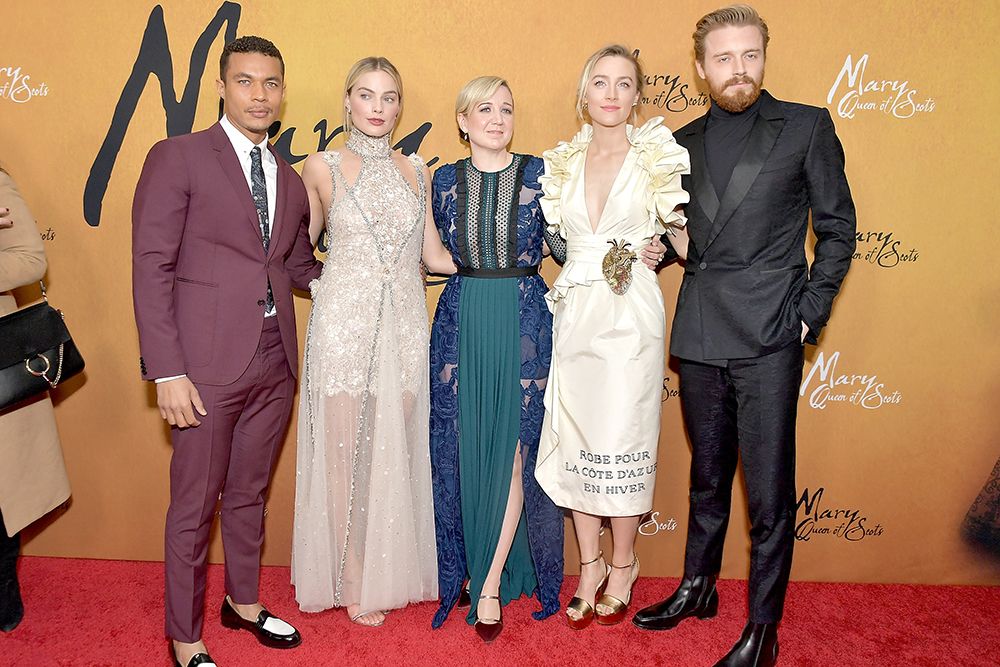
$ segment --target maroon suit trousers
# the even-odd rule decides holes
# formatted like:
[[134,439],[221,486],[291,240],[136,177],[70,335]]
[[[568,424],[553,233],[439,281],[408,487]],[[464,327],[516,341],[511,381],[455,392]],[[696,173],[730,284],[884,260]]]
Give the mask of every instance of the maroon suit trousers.
[[288,364],[276,317],[265,318],[259,345],[248,368],[236,382],[222,387],[195,383],[208,413],[197,427],[172,430],[173,453],[170,470],[170,500],[165,529],[165,588],[166,632],[169,637],[180,642],[196,642],[201,638],[209,536],[220,492],[222,493],[220,522],[225,556],[225,588],[236,604],[257,603],[265,495],[274,463],[285,433],[293,401],[295,381]]

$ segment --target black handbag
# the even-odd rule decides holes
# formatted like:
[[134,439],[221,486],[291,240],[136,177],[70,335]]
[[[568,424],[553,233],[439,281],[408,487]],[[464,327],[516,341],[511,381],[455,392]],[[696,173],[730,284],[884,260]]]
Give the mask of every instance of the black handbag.
[[84,367],[84,361],[70,335],[61,312],[49,305],[43,283],[42,288],[43,302],[20,309],[0,318],[0,411],[29,398],[55,388],[63,381],[81,372]]

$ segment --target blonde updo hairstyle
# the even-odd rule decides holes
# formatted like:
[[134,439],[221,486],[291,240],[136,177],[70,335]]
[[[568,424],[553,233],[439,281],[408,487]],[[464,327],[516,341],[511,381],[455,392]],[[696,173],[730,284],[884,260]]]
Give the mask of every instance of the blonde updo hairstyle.
[[[403,99],[403,89],[401,76],[398,70],[387,58],[379,56],[369,56],[358,61],[351,67],[347,75],[344,88],[344,99],[349,98],[360,77],[367,73],[375,71],[383,71],[391,76],[395,84],[399,96],[400,112],[402,111]],[[349,110],[349,103],[344,107],[344,118],[343,125],[345,133],[350,134],[354,128]]]
[[[500,77],[487,75],[474,78],[463,86],[457,97],[455,106],[456,118],[460,115],[467,116],[475,106],[491,98],[500,87],[506,87],[510,93],[513,100],[513,96],[510,86],[506,80]],[[462,140],[468,142],[468,134],[462,131],[459,126],[459,135]]]
[[[642,67],[635,52],[620,44],[612,44],[599,49],[588,58],[584,66],[579,82],[577,95],[576,108],[579,119],[583,121],[586,108],[585,100],[587,88],[591,78],[593,70],[598,61],[606,57],[621,57],[631,62],[635,70],[636,82],[636,90],[640,100],[644,86],[644,76]],[[633,107],[632,114],[633,121],[637,111]]]

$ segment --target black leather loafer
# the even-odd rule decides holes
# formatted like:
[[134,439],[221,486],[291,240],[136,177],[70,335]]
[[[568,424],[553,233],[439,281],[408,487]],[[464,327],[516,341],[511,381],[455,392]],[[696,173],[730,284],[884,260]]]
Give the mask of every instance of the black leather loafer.
[[268,619],[282,620],[272,615],[266,609],[260,612],[255,622],[243,619],[231,605],[227,596],[221,604],[220,619],[223,626],[233,630],[244,629],[252,633],[262,645],[272,648],[284,649],[297,647],[301,642],[300,634],[293,626],[291,634],[280,634],[266,628]]
[[216,664],[212,658],[206,653],[197,653],[189,660],[186,666],[183,666],[174,656],[174,663],[175,667],[196,667],[200,665],[211,665],[215,666]]

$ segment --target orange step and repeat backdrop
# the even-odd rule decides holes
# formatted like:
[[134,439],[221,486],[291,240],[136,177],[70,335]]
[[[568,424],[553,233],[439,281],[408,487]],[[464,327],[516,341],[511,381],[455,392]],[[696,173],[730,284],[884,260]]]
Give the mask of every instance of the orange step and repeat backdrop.
[[[276,144],[296,161],[317,149],[339,147],[342,83],[348,66],[361,56],[381,53],[395,62],[405,77],[405,109],[394,138],[415,147],[427,161],[451,162],[465,155],[452,115],[455,93],[473,75],[500,74],[512,81],[517,108],[514,150],[536,154],[575,134],[574,94],[582,62],[596,48],[617,40],[639,49],[649,78],[641,116],[663,115],[674,130],[707,111],[707,95],[694,70],[691,33],[698,18],[718,6],[717,1],[509,1],[498,4],[417,0],[373,6],[352,2],[126,2],[74,3],[16,0],[4,3],[0,55],[0,161],[16,179],[39,223],[50,261],[50,299],[61,308],[88,363],[86,373],[57,392],[57,416],[74,493],[70,505],[29,530],[25,554],[124,559],[162,559],[162,524],[168,497],[169,442],[149,385],[140,381],[130,288],[130,205],[141,164],[150,145],[166,136],[211,126],[219,113],[215,83],[222,44],[238,34],[259,34],[274,40],[285,56],[288,88]],[[830,108],[843,144],[858,212],[858,251],[820,346],[807,350],[798,429],[799,536],[793,578],[811,580],[1000,584],[1000,561],[963,540],[962,522],[1000,456],[1000,383],[998,233],[994,214],[1000,141],[993,116],[1000,105],[1000,89],[981,54],[1000,35],[1000,6],[995,2],[842,2],[759,0],[756,5],[772,29],[765,85],[776,97]],[[690,452],[681,419],[676,368],[666,368],[655,506],[638,542],[645,575],[679,576],[682,572]],[[274,477],[267,513],[266,563],[288,563],[292,521],[295,433],[292,425]],[[737,492],[722,576],[745,577],[749,552],[743,494]],[[672,265],[659,278],[671,315],[682,272]],[[311,304],[296,299],[301,334]],[[568,530],[567,564],[575,570],[575,545]],[[558,268],[548,259],[542,274],[551,282]],[[221,560],[221,540],[215,535],[210,557]],[[427,307],[431,313],[440,288],[430,288]]]

